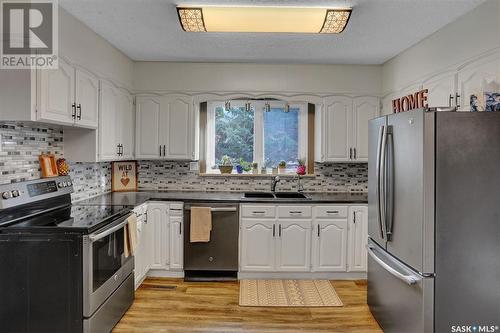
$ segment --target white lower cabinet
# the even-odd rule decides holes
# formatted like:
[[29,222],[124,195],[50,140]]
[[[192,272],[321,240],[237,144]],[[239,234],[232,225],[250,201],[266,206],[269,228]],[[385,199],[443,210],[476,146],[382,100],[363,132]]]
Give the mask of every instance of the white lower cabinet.
[[368,210],[366,206],[352,206],[349,210],[349,238],[348,245],[349,243],[348,252],[348,271],[367,271],[367,250],[366,248],[368,236]]
[[312,270],[318,272],[339,272],[346,271],[347,251],[347,243],[348,233],[347,226],[348,224],[347,219],[316,219],[313,224],[313,249],[312,253],[313,261]]
[[310,270],[310,263],[311,255],[310,251],[311,247],[311,220],[292,220],[288,221],[279,219],[277,223],[278,232],[277,243],[277,265],[276,269],[279,271],[293,271],[306,272]]
[[276,228],[274,219],[242,219],[240,226],[241,233],[240,242],[240,266],[243,271],[275,271],[275,240]]
[[[240,272],[366,272],[367,264],[367,206],[316,205],[312,206],[270,205],[241,205],[242,218],[240,225]],[[256,213],[261,213],[262,217],[257,217]]]
[[[148,202],[146,211],[143,218],[139,218],[138,236],[139,240],[135,255],[135,281],[137,287],[148,274],[149,270],[162,271],[180,271],[183,267],[183,224],[182,203],[156,202]],[[133,209],[139,217],[140,215],[141,207]]]

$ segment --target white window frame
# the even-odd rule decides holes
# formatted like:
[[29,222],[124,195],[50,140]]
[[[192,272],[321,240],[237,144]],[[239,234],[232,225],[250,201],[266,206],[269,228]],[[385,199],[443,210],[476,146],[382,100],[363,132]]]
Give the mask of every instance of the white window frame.
[[[207,103],[207,110],[206,145],[205,149],[206,153],[206,173],[219,173],[211,167],[215,164],[215,109],[218,107],[225,107],[225,102],[221,101],[213,101]],[[257,101],[253,100],[248,102],[250,102],[254,111],[254,148],[253,155],[254,161],[259,162],[259,168],[261,168],[264,162],[264,113],[265,101]],[[298,152],[299,158],[303,158],[307,164],[308,151],[307,153],[308,141],[308,108],[307,103],[294,102],[289,104],[290,108],[300,108],[299,115]],[[284,108],[288,101],[269,101],[271,108]],[[232,107],[245,107],[246,100],[233,101],[230,102]],[[235,168],[232,173],[236,173]]]

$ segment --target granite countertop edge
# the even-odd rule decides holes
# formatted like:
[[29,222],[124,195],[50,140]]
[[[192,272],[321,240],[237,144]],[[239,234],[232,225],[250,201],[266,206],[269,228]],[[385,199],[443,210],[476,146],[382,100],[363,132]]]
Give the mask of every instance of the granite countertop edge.
[[350,204],[368,204],[367,198],[368,194],[364,192],[355,193],[349,192],[328,192],[316,193],[318,192],[303,193],[311,199],[306,200],[288,199],[277,199],[243,198],[243,192],[208,192],[182,191],[141,190],[134,192],[112,192],[106,193],[87,199],[72,203],[75,205],[98,205],[125,206],[136,207],[148,201],[197,202],[217,202],[274,204]]

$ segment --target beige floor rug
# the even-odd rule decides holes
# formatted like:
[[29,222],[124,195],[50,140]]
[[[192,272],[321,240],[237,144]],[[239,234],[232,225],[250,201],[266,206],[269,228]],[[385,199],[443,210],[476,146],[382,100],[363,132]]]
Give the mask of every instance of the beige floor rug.
[[328,280],[241,280],[240,285],[239,306],[269,307],[333,307],[344,306],[332,285]]

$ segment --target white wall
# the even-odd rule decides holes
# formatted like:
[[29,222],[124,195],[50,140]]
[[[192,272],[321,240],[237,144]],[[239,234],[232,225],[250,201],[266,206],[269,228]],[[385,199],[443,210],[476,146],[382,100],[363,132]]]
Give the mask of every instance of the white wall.
[[328,65],[267,64],[223,63],[190,63],[168,62],[136,62],[134,69],[134,88],[138,91],[184,92],[188,93],[197,92],[270,92],[290,94],[294,93],[315,94],[330,94],[334,93],[357,94],[380,94],[382,90],[382,66]]
[[403,88],[434,73],[457,67],[469,60],[491,51],[498,50],[500,46],[500,0],[489,0],[468,13],[390,60],[383,65],[383,90],[386,94]]
[[69,58],[72,62],[82,66],[90,70],[99,76],[110,79],[119,85],[131,89],[132,87],[133,69],[134,65],[133,61],[126,56],[96,33],[59,6],[59,54],[64,57]]

